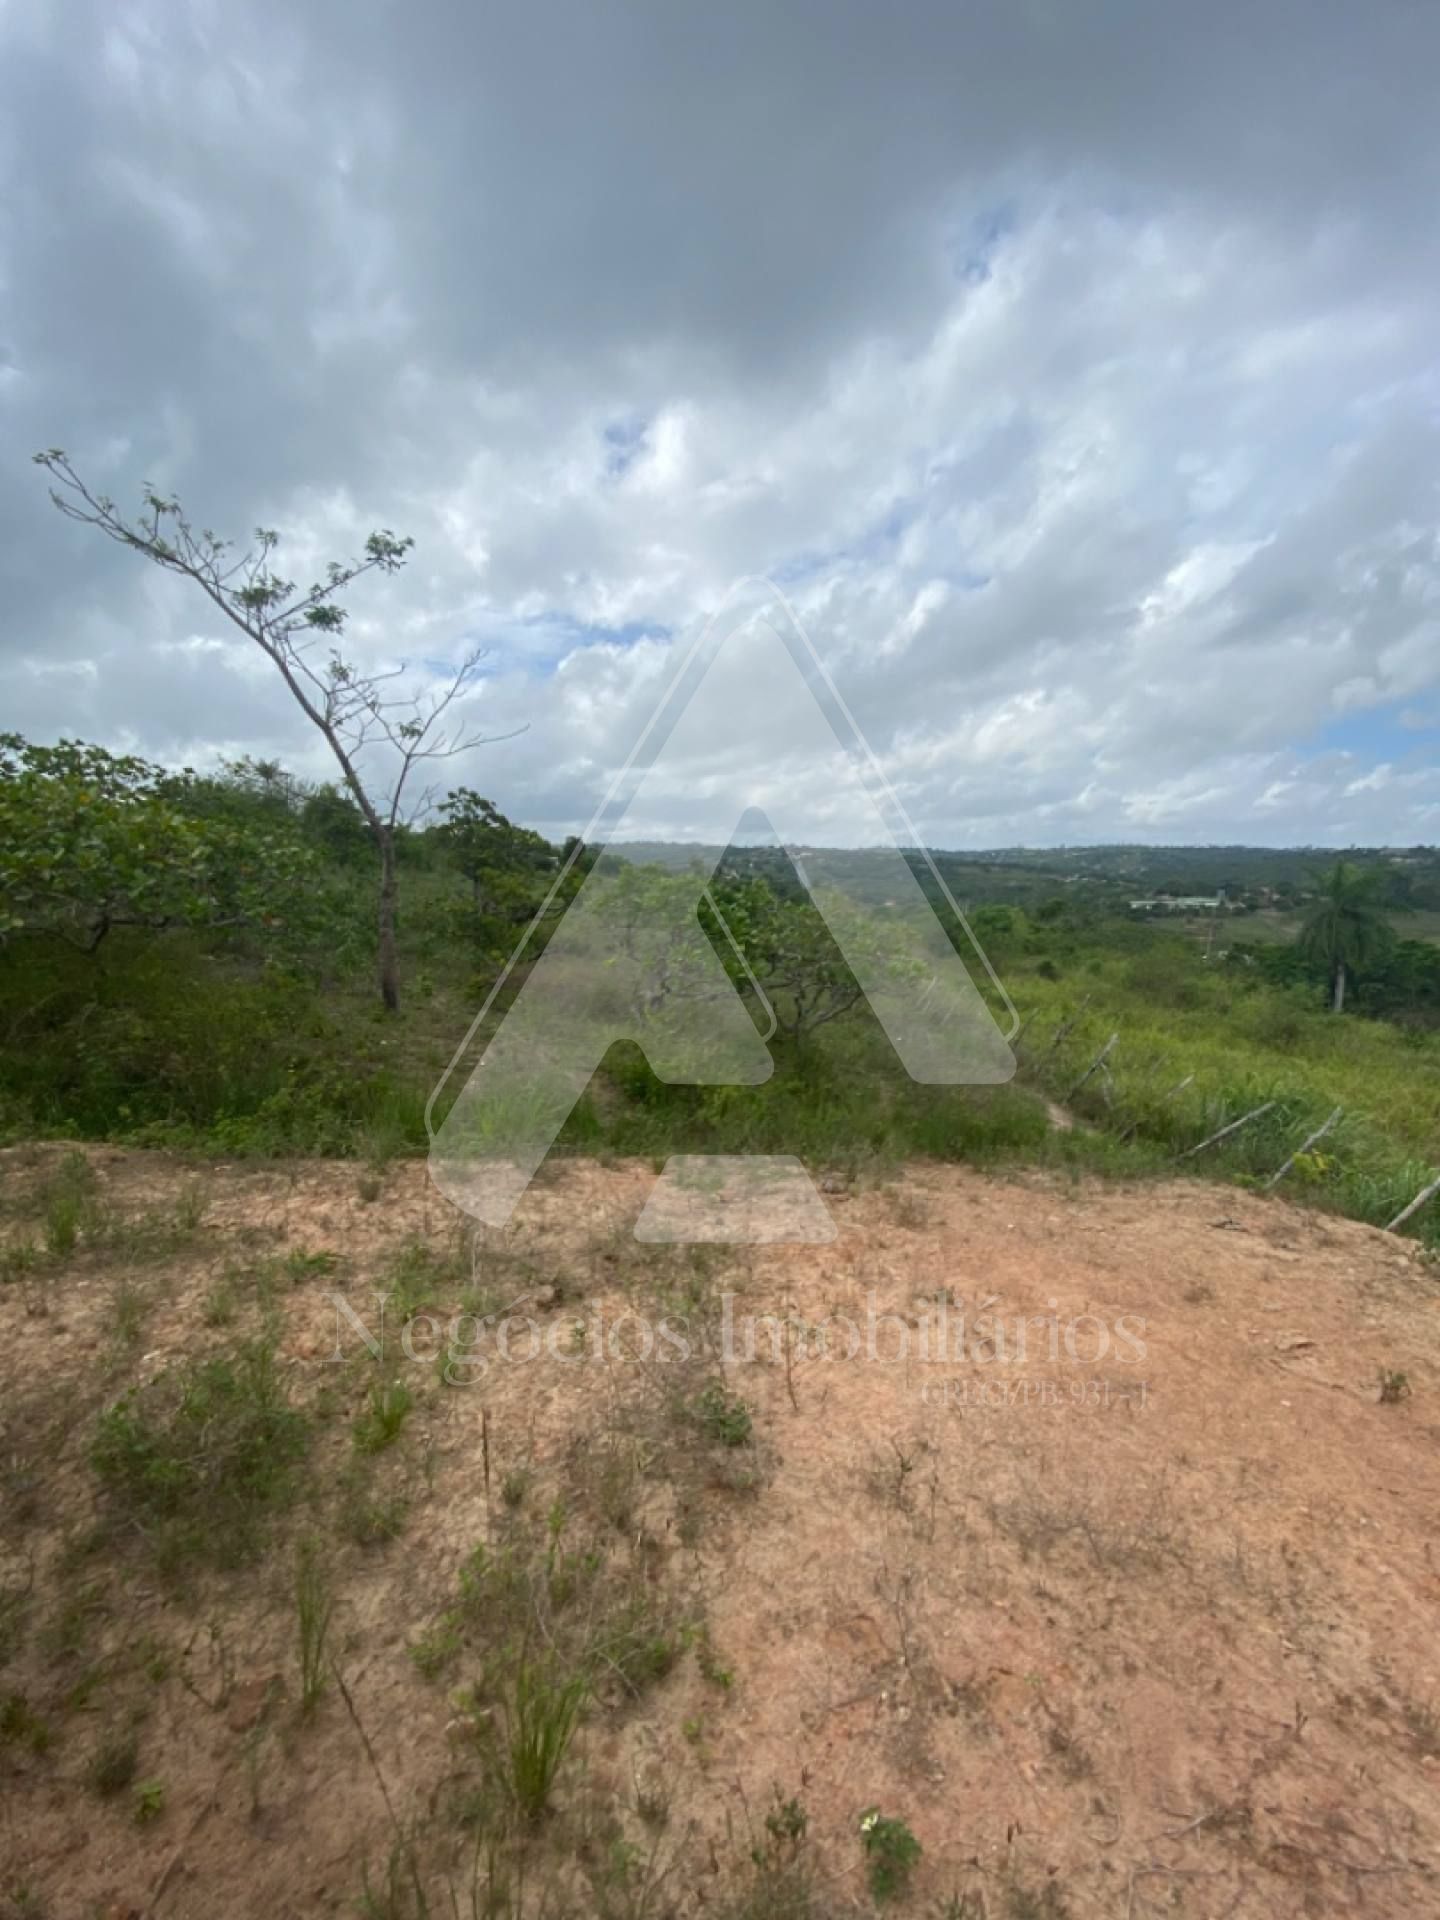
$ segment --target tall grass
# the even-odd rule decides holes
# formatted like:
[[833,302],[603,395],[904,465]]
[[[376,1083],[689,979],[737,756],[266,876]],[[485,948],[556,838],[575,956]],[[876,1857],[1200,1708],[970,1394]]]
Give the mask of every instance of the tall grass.
[[588,1678],[582,1673],[557,1674],[549,1665],[527,1659],[517,1668],[508,1713],[508,1782],[519,1813],[529,1821],[538,1820],[548,1808],[554,1783],[574,1735],[589,1688]]

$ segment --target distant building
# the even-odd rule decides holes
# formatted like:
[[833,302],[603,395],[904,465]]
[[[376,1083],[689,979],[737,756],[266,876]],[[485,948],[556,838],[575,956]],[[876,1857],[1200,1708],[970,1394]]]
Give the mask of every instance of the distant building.
[[1131,911],[1216,911],[1228,905],[1225,892],[1223,888],[1215,897],[1159,895],[1148,899],[1130,900]]

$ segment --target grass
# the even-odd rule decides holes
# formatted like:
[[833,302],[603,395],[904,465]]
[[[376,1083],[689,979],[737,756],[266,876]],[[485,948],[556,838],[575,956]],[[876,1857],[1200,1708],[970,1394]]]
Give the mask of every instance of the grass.
[[68,1152],[43,1184],[39,1195],[43,1216],[43,1241],[47,1252],[57,1259],[67,1259],[75,1250],[83,1233],[92,1229],[97,1219],[96,1177],[90,1163],[81,1152]]
[[139,1748],[138,1735],[133,1725],[107,1733],[92,1754],[86,1770],[87,1783],[96,1794],[105,1798],[115,1797],[132,1784],[138,1768]]
[[305,1539],[296,1551],[295,1598],[301,1681],[300,1703],[302,1714],[309,1715],[316,1707],[325,1690],[327,1640],[333,1613],[334,1602],[328,1578],[315,1543]]
[[558,1672],[553,1663],[525,1659],[516,1672],[513,1692],[506,1706],[508,1771],[507,1782],[519,1813],[526,1821],[536,1822],[548,1809],[556,1779],[577,1729],[580,1713],[590,1689],[586,1674]]
[[355,1421],[353,1429],[354,1443],[358,1451],[368,1454],[381,1452],[395,1443],[414,1404],[414,1394],[403,1380],[393,1378],[371,1384],[368,1406]]
[[261,1337],[167,1370],[147,1385],[130,1390],[102,1414],[90,1451],[91,1463],[107,1496],[113,1516],[139,1534],[154,1550],[163,1568],[172,1573],[191,1561],[226,1566],[238,1564],[257,1552],[267,1520],[295,1496],[296,1470],[310,1439],[308,1418],[291,1403],[275,1363],[273,1344]]

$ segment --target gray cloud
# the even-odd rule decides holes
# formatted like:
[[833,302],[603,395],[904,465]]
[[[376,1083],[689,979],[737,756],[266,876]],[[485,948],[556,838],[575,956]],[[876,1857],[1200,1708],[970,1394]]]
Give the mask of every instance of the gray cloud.
[[[180,489],[201,519],[230,530],[280,524],[297,575],[382,521],[418,535],[415,565],[355,603],[355,643],[375,657],[440,660],[475,635],[494,648],[478,717],[531,729],[458,775],[555,830],[582,824],[645,717],[669,655],[741,573],[781,579],[922,829],[942,843],[1097,838],[1410,839],[1436,836],[1436,524],[1440,141],[1431,112],[1440,19],[1429,6],[1064,7],[741,6],[702,16],[654,5],[230,7],[0,5],[0,381],[3,724],[111,738],[173,760],[263,750],[324,771],[282,692],[226,649],[203,604],[52,514],[27,453],[57,441],[120,498],[147,478]],[[764,717],[734,714],[736,783],[776,763]]]

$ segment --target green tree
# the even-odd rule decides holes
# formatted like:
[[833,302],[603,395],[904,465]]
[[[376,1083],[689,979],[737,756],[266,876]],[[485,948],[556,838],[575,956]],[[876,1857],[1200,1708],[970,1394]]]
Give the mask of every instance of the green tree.
[[556,848],[535,831],[515,826],[492,802],[464,786],[453,791],[439,806],[441,822],[436,830],[457,868],[471,884],[473,907],[480,913],[502,913],[506,918],[525,917],[535,908],[535,876],[554,872],[561,862]]
[[1392,944],[1393,937],[1379,902],[1375,874],[1340,859],[1322,877],[1319,896],[1304,919],[1298,940],[1303,955],[1325,968],[1331,995],[1331,1010],[1338,1015],[1343,1009],[1350,976],[1378,962]]
[[[208,529],[196,530],[177,499],[145,486],[140,514],[128,519],[106,495],[93,493],[59,448],[33,456],[57,484],[50,491],[59,511],[194,584],[217,610],[267,657],[309,722],[322,734],[370,834],[378,864],[376,971],[383,1004],[392,1012],[399,1007],[397,834],[404,824],[407,793],[416,768],[426,761],[453,756],[483,743],[485,737],[454,725],[452,710],[478,673],[482,649],[471,649],[439,688],[415,697],[392,698],[386,689],[404,671],[366,672],[339,650],[347,615],[336,597],[364,574],[394,574],[403,566],[413,542],[382,528],[369,535],[362,555],[327,567],[325,579],[301,590],[271,568],[280,534],[262,527],[242,554]],[[370,752],[378,747],[387,750],[388,774],[371,772]]]
[[275,923],[298,901],[315,864],[292,830],[263,818],[246,821],[191,812],[184,805],[186,779],[137,759],[71,740],[43,747],[7,733],[0,736],[0,939],[50,934],[92,953],[115,927],[137,927],[158,931],[178,925],[221,927]]
[[[719,876],[710,893],[724,924],[706,927],[741,990],[757,981],[773,1013],[777,1030],[797,1042],[850,1010],[866,996],[822,915],[807,897],[781,898],[765,878],[730,879]],[[877,915],[861,914],[847,901],[831,909],[845,912],[851,951],[866,956],[874,973],[888,974],[897,984],[914,979],[922,969],[895,932]],[[744,958],[740,967],[729,940]]]

